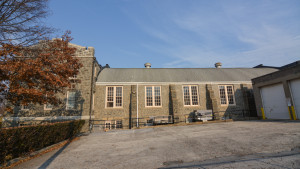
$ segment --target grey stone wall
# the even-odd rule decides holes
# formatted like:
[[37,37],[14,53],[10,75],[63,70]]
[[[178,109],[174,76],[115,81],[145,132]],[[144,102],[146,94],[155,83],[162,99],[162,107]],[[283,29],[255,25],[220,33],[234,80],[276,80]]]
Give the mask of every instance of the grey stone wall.
[[[245,97],[245,92],[251,91],[251,84],[233,84],[227,83],[225,84],[212,84],[214,85],[209,84],[209,86],[211,86],[209,91],[212,92],[213,90],[213,93],[211,97],[213,100],[213,108],[215,115],[215,119],[229,118],[232,119],[242,119],[249,114],[248,97],[249,97],[249,101],[251,96],[246,96]],[[235,105],[221,105],[220,95],[219,90],[219,85],[232,85],[234,90]],[[243,85],[246,87],[248,88],[244,88]]]
[[177,96],[172,98],[173,102],[173,103],[177,103],[172,105],[175,106],[176,106],[176,112],[174,112],[174,119],[178,119],[178,122],[185,122],[186,118],[190,117],[192,112],[199,109],[202,110],[206,110],[206,93],[205,86],[204,84],[198,85],[197,84],[198,88],[199,101],[199,105],[195,106],[184,106],[183,99],[183,85],[177,85],[179,84],[174,85],[171,85],[172,91],[173,93],[175,90],[176,95]]
[[123,126],[127,126],[128,129],[129,122],[130,102],[131,89],[131,85],[124,85],[123,88],[123,104],[121,108],[106,108],[106,100],[105,102],[106,96],[106,86],[98,85],[96,85],[95,99],[94,108],[94,112],[95,120],[103,120],[100,122],[101,126],[104,122],[104,121],[117,120],[122,120]]
[[[139,85],[139,103],[138,101],[139,107],[138,105],[139,111],[139,118],[144,118],[139,122],[143,122],[146,123],[148,119],[149,121],[150,119],[150,117],[157,116],[167,116],[170,114],[169,109],[169,85],[154,85],[157,86],[161,86],[161,107],[147,107],[145,106],[146,102],[145,97],[146,94],[145,89],[146,86],[153,86],[151,85]],[[136,113],[136,110],[135,112],[132,113]]]
[[[165,116],[172,115],[174,118],[174,122],[185,122],[187,118],[189,118],[194,110],[203,110],[212,109],[215,115],[215,119],[229,118],[240,119],[244,110],[249,109],[249,104],[244,102],[248,99],[247,91],[251,90],[251,84],[233,84],[235,100],[236,104],[232,106],[224,106],[220,104],[219,88],[217,84],[198,84],[199,105],[195,106],[184,106],[183,101],[183,84],[164,84],[162,85],[158,84],[154,86],[161,86],[161,95],[162,107],[145,107],[145,86],[152,86],[154,85],[138,85],[138,94],[137,91],[137,85],[121,85],[123,88],[123,108],[105,108],[106,90],[106,85],[96,85],[95,102],[95,107],[94,111],[96,120],[101,120],[103,124],[105,120],[122,120],[124,128],[129,128],[130,118],[134,128],[136,126],[137,110],[137,103],[138,105],[138,115],[140,124],[145,124],[152,116]],[[138,102],[137,99],[137,93],[138,95]]]
[[[22,117],[18,119],[18,121],[14,120],[8,121],[10,120],[4,122],[4,126],[16,126],[20,124],[33,124],[45,122],[49,122],[50,117],[67,116],[81,116],[87,119],[86,124],[85,122],[84,130],[88,129],[88,117],[90,113],[91,97],[91,90],[95,83],[95,74],[92,72],[95,71],[95,66],[98,67],[100,66],[93,61],[95,60],[94,53],[94,48],[90,47],[88,48],[80,46],[73,44],[69,45],[77,49],[75,56],[79,59],[83,66],[80,70],[78,75],[76,81],[81,81],[78,83],[74,83],[71,88],[66,89],[64,93],[58,94],[58,97],[64,102],[61,104],[53,107],[52,110],[45,110],[43,105],[36,104],[34,105],[29,105],[29,110],[21,110],[21,107],[14,107],[14,111],[11,113],[6,112],[5,117]],[[76,91],[76,100],[75,109],[69,110],[66,109],[67,91]],[[23,117],[48,117],[43,120],[37,120],[33,118],[33,120],[26,121],[22,121]]]

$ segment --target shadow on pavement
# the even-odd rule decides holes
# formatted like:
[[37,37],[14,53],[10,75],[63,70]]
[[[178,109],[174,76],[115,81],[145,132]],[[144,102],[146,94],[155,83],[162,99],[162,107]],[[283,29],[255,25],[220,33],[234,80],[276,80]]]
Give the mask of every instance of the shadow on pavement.
[[[277,153],[263,154],[259,154],[244,156],[245,157],[233,156],[216,159],[209,160],[200,162],[191,162],[183,163],[182,161],[178,162],[174,161],[175,162],[165,162],[166,167],[162,167],[158,169],[165,169],[184,168],[204,168],[212,166],[228,164],[233,163],[245,162],[254,161],[258,161],[262,163],[264,163],[265,162],[261,160],[263,160],[281,157],[286,157],[291,156],[300,155],[300,149],[298,148],[293,149],[295,150],[290,151]],[[273,167],[286,168],[290,168],[276,164],[272,164],[268,163],[268,165],[272,165]]]
[[61,153],[71,142],[70,141],[62,147],[54,154],[45,162],[37,169],[45,169],[46,168],[55,160],[58,155],[59,157],[59,153],[60,155]]

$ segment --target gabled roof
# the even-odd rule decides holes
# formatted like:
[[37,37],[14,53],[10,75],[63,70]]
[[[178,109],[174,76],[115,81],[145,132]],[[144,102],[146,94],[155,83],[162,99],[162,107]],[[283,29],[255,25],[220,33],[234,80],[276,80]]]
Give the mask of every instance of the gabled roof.
[[99,75],[97,81],[98,83],[117,82],[209,82],[232,81],[249,81],[253,78],[267,74],[279,70],[274,68],[105,68]]

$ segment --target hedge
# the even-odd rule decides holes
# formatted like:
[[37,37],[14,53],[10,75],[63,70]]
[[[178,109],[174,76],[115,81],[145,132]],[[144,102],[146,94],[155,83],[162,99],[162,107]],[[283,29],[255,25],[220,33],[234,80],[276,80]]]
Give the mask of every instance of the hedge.
[[64,140],[72,138],[77,135],[80,131],[85,122],[84,120],[77,120],[75,121],[63,122],[43,125],[31,126],[13,128],[9,128],[5,129],[5,128],[0,129],[0,165],[10,160],[27,154],[41,149],[50,145],[55,144]]

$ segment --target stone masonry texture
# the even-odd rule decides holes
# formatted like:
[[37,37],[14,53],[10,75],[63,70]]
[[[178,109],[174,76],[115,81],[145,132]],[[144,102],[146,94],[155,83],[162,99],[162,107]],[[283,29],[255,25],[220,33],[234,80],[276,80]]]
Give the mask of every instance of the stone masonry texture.
[[[76,79],[80,83],[74,83],[71,88],[65,90],[65,92],[57,95],[63,102],[63,104],[55,106],[50,110],[44,109],[44,105],[29,105],[29,110],[22,110],[21,107],[14,107],[14,110],[12,114],[7,113],[5,116],[8,117],[48,117],[67,116],[65,117],[72,116],[83,116],[88,117],[90,113],[91,97],[91,87],[95,85],[95,74],[96,74],[95,70],[99,72],[99,65],[95,61],[94,52],[94,48],[90,47],[89,48],[78,46],[79,45],[69,44],[77,49],[75,55],[83,65],[79,72]],[[67,97],[68,91],[76,91],[76,96],[75,94],[76,99],[75,108],[71,110],[67,110],[66,107]],[[20,120],[21,121],[6,121],[4,126],[16,126],[22,124],[30,123],[33,124],[38,124],[44,121],[24,121]],[[85,132],[88,128],[88,121],[86,121],[84,128]]]
[[[106,102],[106,90],[107,86],[115,86],[113,85],[96,85],[95,102],[94,114],[96,120],[100,120],[103,124],[106,121],[122,120],[123,126],[125,128],[131,128],[128,126],[136,127],[137,115],[138,114],[140,125],[145,125],[150,118],[156,116],[166,116],[170,115],[174,118],[174,122],[186,122],[187,118],[190,118],[194,110],[213,110],[215,119],[230,118],[237,119],[242,118],[249,109],[248,100],[253,99],[251,84],[233,84],[234,91],[235,105],[231,106],[224,106],[220,104],[219,88],[217,84],[197,84],[198,88],[199,104],[196,106],[184,106],[183,101],[183,84],[143,85],[139,84],[139,85],[134,84],[132,85],[116,85],[123,87],[123,106],[120,108],[108,108],[105,106]],[[161,86],[161,107],[146,107],[145,90],[146,86]],[[137,93],[138,95],[138,102],[137,99]]]

